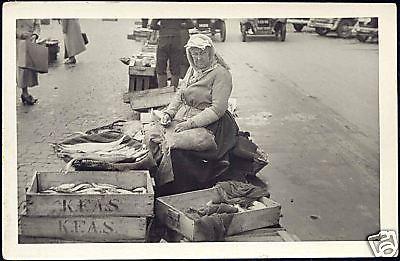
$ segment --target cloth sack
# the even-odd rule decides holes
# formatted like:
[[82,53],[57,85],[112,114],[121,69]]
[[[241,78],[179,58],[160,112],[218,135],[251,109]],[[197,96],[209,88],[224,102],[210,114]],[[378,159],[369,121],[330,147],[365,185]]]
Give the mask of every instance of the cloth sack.
[[46,46],[31,42],[30,40],[20,40],[16,43],[18,43],[18,49],[21,51],[17,58],[17,67],[24,69],[29,69],[35,71],[39,73],[48,73],[48,49]]
[[186,130],[176,133],[173,131],[173,127],[171,124],[171,128],[167,128],[166,134],[166,138],[170,149],[178,149],[196,151],[201,151],[216,150],[217,147],[214,136],[210,131],[203,127]]

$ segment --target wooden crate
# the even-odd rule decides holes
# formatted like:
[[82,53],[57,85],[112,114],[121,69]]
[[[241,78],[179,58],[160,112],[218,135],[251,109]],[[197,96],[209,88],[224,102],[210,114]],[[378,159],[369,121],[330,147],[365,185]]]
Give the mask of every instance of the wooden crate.
[[235,235],[225,237],[225,241],[230,242],[287,242],[300,241],[298,237],[294,234],[290,234],[283,228],[263,228],[259,229],[248,231]]
[[154,67],[145,67],[133,66],[129,66],[129,92],[140,91],[150,89],[157,88],[157,79]]
[[[171,229],[178,232],[191,241],[204,241],[206,237],[200,229],[199,222],[188,216],[184,211],[190,207],[197,209],[205,206],[205,204],[218,194],[214,188],[196,191],[156,198],[155,210],[157,219]],[[233,214],[233,218],[226,235],[234,235],[245,231],[276,225],[279,223],[281,206],[273,200],[266,198],[262,198],[263,203],[267,206],[265,209],[251,210]]]
[[114,217],[110,216],[96,217],[85,216],[65,217],[43,217],[21,216],[21,239],[28,243],[33,241],[37,243],[51,243],[76,242],[144,242],[146,237],[146,217]]
[[[95,216],[143,216],[150,217],[154,215],[154,192],[150,176],[148,171],[129,171],[125,172],[107,171],[82,171],[63,174],[55,172],[36,172],[26,194],[27,205],[26,208],[26,214],[31,217],[36,216],[52,217]],[[147,193],[143,194],[64,194],[60,193],[52,194],[47,194],[39,192],[52,186],[56,186],[65,183],[105,183],[119,186],[125,189],[129,189],[142,186],[147,188]]]
[[165,87],[161,88],[151,89],[140,91],[130,92],[125,95],[124,99],[128,99],[131,107],[134,110],[140,110],[160,107],[168,105],[175,94],[175,89],[172,85],[172,87]]

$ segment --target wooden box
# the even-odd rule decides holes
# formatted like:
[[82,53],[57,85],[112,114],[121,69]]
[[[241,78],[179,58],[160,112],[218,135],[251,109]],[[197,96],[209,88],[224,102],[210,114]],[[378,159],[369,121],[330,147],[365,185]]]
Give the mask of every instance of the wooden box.
[[[191,241],[205,241],[205,237],[204,232],[200,230],[199,222],[191,218],[185,211],[190,208],[198,209],[205,206],[205,204],[218,194],[215,189],[211,188],[211,189],[200,190],[196,191],[173,195],[157,198],[155,209],[157,219],[171,229],[176,231]],[[264,197],[262,200],[266,207],[262,209],[245,211],[233,214],[233,218],[226,235],[234,235],[246,231],[279,224],[281,206],[273,200]]]
[[288,233],[285,228],[263,228],[244,232],[236,235],[225,237],[225,242],[287,242],[300,241],[296,235]]
[[129,66],[129,75],[138,76],[156,76],[155,69],[155,67],[136,66],[135,66]]
[[96,217],[83,216],[65,217],[35,217],[34,216],[21,216],[21,232],[20,241],[26,241],[23,243],[61,243],[70,241],[73,242],[145,242],[146,234],[146,217],[114,217],[110,216]]
[[49,40],[45,42],[45,44],[48,49],[48,62],[51,63],[55,62],[57,59],[57,55],[59,52],[60,51],[59,42],[58,40]]
[[154,67],[134,66],[129,66],[129,92],[139,91],[144,90],[156,88],[158,87],[157,83],[157,79]]
[[165,87],[161,88],[149,89],[141,91],[130,92],[125,95],[124,99],[128,99],[132,110],[138,110],[161,107],[168,105],[174,96],[176,92],[175,88],[173,86],[169,87]]
[[[129,171],[125,172],[109,171],[81,171],[79,172],[71,172],[67,174],[62,174],[55,172],[36,172],[26,193],[27,206],[26,207],[26,214],[31,217],[36,216],[52,217],[97,216],[130,216],[150,217],[154,215],[154,192],[150,176],[148,171]],[[147,189],[147,193],[143,194],[67,194],[60,193],[52,194],[41,193],[40,191],[47,189],[52,186],[57,186],[64,183],[105,183],[115,185],[125,189],[130,189],[143,186]]]

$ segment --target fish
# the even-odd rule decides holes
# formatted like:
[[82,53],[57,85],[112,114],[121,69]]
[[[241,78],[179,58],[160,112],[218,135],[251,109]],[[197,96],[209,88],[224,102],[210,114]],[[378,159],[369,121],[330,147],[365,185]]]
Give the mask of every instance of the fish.
[[96,184],[103,187],[114,188],[118,188],[118,186],[110,184],[100,183]]
[[116,189],[119,193],[124,194],[135,194],[131,191],[123,189],[119,188],[118,188]]
[[60,191],[64,192],[65,191],[67,192],[71,189],[77,185],[73,183],[64,183],[66,184],[62,184],[58,186],[54,186],[49,188],[49,190],[53,190],[58,192]]
[[78,152],[88,152],[105,151],[110,150],[121,144],[124,139],[127,135],[123,135],[120,139],[113,142],[105,143],[97,143],[93,142],[83,143],[79,143],[72,145],[63,144],[59,144],[59,148],[60,148],[62,152],[67,152],[71,153]]
[[262,203],[258,201],[254,201],[252,205],[249,207],[247,208],[250,210],[256,210],[266,208],[266,206]]
[[148,153],[148,149],[142,149],[140,150],[134,154],[133,153],[132,157],[137,158],[139,158],[144,155]]
[[92,187],[91,184],[85,183],[81,183],[83,184],[79,184],[75,186],[75,187],[71,189],[71,192],[73,192],[84,189],[90,188]]
[[143,187],[139,187],[131,190],[133,192],[140,192],[138,193],[143,194],[147,193],[147,189]]

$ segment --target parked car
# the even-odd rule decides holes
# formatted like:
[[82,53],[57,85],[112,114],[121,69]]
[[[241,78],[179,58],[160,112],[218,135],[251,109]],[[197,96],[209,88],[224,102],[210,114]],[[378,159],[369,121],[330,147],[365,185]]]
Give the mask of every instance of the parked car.
[[308,25],[310,19],[308,18],[288,18],[287,22],[292,24],[294,28],[297,32],[301,32],[304,27]]
[[359,18],[357,23],[355,25],[353,31],[353,33],[360,42],[366,42],[369,38],[369,40],[374,42],[378,42],[378,18],[376,17],[374,18]]
[[194,30],[190,30],[191,34],[200,32],[201,33],[205,34],[209,34],[213,36],[219,33],[220,39],[223,43],[226,39],[226,28],[225,21],[222,19],[192,19],[193,22],[195,27]]
[[257,18],[255,19],[243,19],[240,23],[240,28],[242,35],[242,41],[245,42],[247,41],[248,37],[259,36],[271,35],[275,35],[275,38],[280,41],[285,41],[286,37],[286,30],[287,18]]
[[336,32],[339,37],[344,38],[348,38],[352,36],[352,30],[357,21],[357,18],[312,18],[309,23],[308,26],[314,28],[319,35],[325,35],[330,32]]

